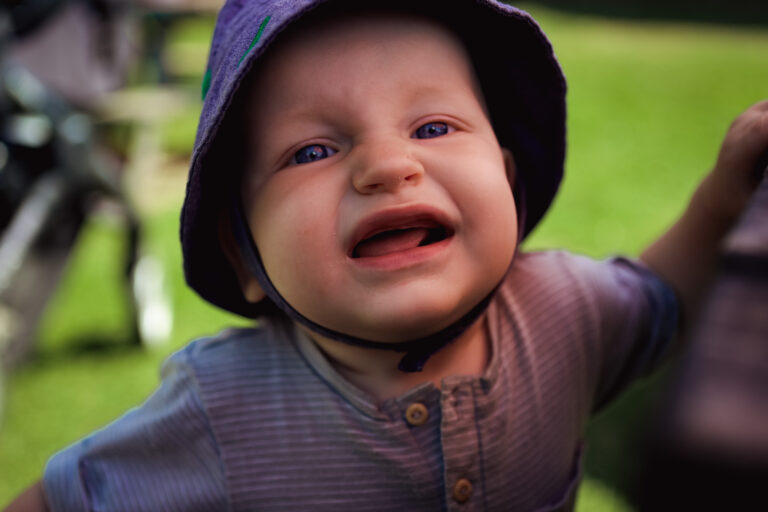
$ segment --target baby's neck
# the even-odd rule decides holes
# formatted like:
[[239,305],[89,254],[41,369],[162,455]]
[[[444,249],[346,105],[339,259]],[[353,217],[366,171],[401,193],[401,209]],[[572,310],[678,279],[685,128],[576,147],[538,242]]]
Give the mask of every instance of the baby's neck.
[[305,329],[306,334],[314,341],[337,371],[354,384],[372,395],[381,401],[398,396],[422,383],[431,382],[439,389],[443,378],[455,375],[482,375],[487,367],[491,354],[491,345],[488,333],[486,315],[484,314],[457,339],[431,356],[421,372],[407,373],[399,370],[398,365],[404,354],[391,351],[372,349],[349,345],[320,336]]

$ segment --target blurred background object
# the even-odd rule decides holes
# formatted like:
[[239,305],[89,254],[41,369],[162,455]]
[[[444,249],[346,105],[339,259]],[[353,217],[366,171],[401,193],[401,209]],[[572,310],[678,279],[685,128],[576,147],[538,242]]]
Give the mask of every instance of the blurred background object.
[[15,21],[23,17],[21,30],[15,29],[16,36],[4,50],[8,59],[24,67],[49,89],[73,106],[85,110],[91,108],[108,93],[125,84],[128,73],[140,50],[138,42],[138,20],[128,0],[5,0],[3,5],[11,5],[7,11]]
[[104,201],[122,218],[126,239],[123,276],[131,310],[131,340],[140,344],[143,335],[140,318],[145,309],[143,302],[131,293],[140,246],[140,221],[123,189],[119,161],[101,141],[92,117],[93,108],[109,92],[124,83],[130,56],[130,39],[122,36],[130,21],[123,4],[98,0],[78,1],[26,0],[1,3],[5,32],[0,37],[0,149],[3,157],[0,168],[0,315],[0,364],[7,367],[17,365],[32,354],[38,319],[54,290],[86,218],[102,211]]
[[157,165],[155,122],[187,106],[182,97],[171,89],[125,88],[131,73],[149,75],[165,83],[172,81],[163,50],[168,27],[183,17],[218,8],[216,1],[129,0],[3,0],[0,6],[2,18],[0,88],[0,302],[0,364],[7,367],[18,365],[32,354],[37,322],[54,290],[87,217],[106,214],[122,222],[126,238],[123,277],[129,315],[128,338],[135,343],[162,344],[170,335],[172,312],[164,291],[163,267],[141,251],[140,220],[127,190],[133,182],[125,177],[140,174]]

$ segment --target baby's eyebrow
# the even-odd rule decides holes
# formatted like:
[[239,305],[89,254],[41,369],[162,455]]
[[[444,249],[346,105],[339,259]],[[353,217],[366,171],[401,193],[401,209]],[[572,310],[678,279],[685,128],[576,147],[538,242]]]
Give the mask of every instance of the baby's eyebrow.
[[272,169],[280,166],[282,162],[294,153],[305,140],[308,144],[319,137],[330,137],[334,135],[334,125],[328,121],[324,121],[317,116],[309,117],[301,114],[302,110],[298,110],[291,114],[282,117],[276,122],[256,127],[251,127],[250,131],[252,139],[251,150],[256,159],[262,163],[258,166],[265,169]]
[[275,139],[285,139],[297,143],[304,139],[336,136],[339,131],[345,131],[346,126],[340,124],[346,121],[344,116],[332,116],[306,110],[297,110],[292,113],[287,113],[278,120],[263,127],[264,132],[259,135],[266,140]]

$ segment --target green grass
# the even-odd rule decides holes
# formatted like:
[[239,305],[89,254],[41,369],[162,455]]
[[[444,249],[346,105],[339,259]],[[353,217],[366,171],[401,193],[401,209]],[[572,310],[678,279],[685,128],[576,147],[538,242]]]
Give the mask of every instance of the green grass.
[[[566,15],[530,6],[552,39],[569,81],[569,152],[564,186],[549,215],[526,244],[527,248],[566,248],[601,258],[617,252],[635,255],[682,211],[695,185],[713,164],[720,141],[733,117],[768,93],[768,35],[755,31],[708,26],[620,21]],[[174,304],[175,322],[170,345],[152,352],[127,348],[125,300],[118,285],[122,241],[119,227],[103,220],[88,224],[57,296],[52,300],[39,333],[39,357],[8,377],[5,413],[0,429],[0,505],[38,477],[48,456],[142,401],[157,384],[158,365],[167,354],[194,338],[241,320],[208,306],[189,291],[183,283],[177,233],[179,198],[146,216],[147,248],[163,262]],[[630,427],[642,422],[649,394],[635,391],[596,419],[590,429],[590,449],[578,507],[582,511],[632,511],[627,491],[638,461],[637,430]],[[179,52],[190,56],[210,32],[209,21],[179,31]],[[172,127],[168,144],[175,153],[190,145],[194,130],[187,121]]]
[[768,95],[768,69],[763,64],[768,36],[756,31],[656,23],[612,22],[590,18],[553,15],[544,17],[542,25],[550,34],[569,81],[569,153],[563,190],[546,222],[531,240],[531,246],[564,245],[570,249],[601,256],[619,249],[635,254],[681,211],[697,182],[712,167],[723,135],[732,119],[745,108]]

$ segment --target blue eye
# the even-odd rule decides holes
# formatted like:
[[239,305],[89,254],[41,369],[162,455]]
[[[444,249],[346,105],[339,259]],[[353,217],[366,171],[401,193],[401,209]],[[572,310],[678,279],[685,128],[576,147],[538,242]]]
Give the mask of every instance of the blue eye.
[[297,164],[302,164],[309,163],[326,158],[336,152],[336,151],[324,145],[318,144],[314,144],[312,145],[306,146],[298,150],[294,155],[294,162]]
[[431,122],[423,125],[417,129],[412,138],[425,139],[439,137],[445,135],[449,132],[449,128],[447,124],[442,122]]

